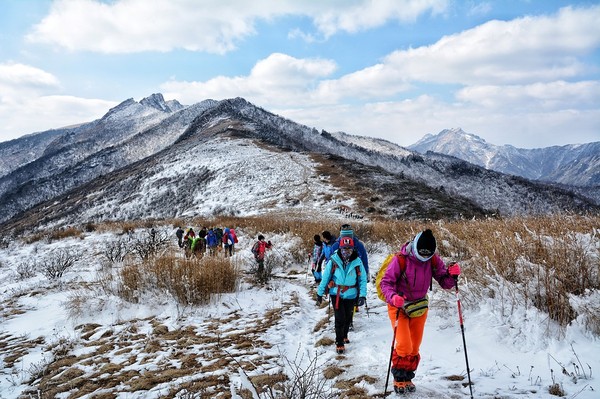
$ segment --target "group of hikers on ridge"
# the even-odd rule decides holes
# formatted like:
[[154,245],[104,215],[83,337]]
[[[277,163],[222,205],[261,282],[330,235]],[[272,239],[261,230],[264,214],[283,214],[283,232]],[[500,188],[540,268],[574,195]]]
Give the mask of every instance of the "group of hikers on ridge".
[[[400,244],[398,252],[389,255],[379,269],[375,281],[379,298],[386,302],[388,315],[393,331],[392,347],[389,364],[393,380],[394,391],[399,394],[411,393],[416,390],[413,380],[421,359],[420,348],[428,313],[428,290],[432,289],[432,281],[436,280],[443,289],[457,288],[456,281],[462,270],[457,263],[446,264],[437,253],[437,243],[431,229],[424,229],[408,241]],[[321,307],[324,297],[328,297],[334,313],[335,349],[337,354],[344,354],[350,342],[348,335],[352,328],[354,314],[361,306],[366,306],[367,288],[370,274],[367,252],[364,245],[349,224],[343,224],[337,237],[328,230],[313,236],[313,247],[310,257],[312,274],[316,285],[316,304]],[[222,247],[226,256],[232,256],[235,245],[238,241],[234,230],[229,228],[203,228],[196,234],[191,227],[186,230],[179,228],[176,233],[179,246],[185,249],[187,256],[193,256],[198,250],[202,255],[206,252],[214,256]],[[259,277],[264,273],[265,253],[274,246],[260,233],[251,250],[257,265]]]
[[[186,257],[196,256],[201,257],[207,253],[211,256],[215,256],[222,249],[226,257],[232,257],[235,250],[235,246],[239,241],[236,233],[234,229],[226,228],[210,228],[202,227],[197,234],[191,226],[184,230],[178,226],[175,234],[178,240],[178,246],[183,249]],[[261,234],[259,234],[256,241],[251,250],[257,264],[258,276],[264,276],[264,268],[265,254],[267,250],[272,248],[272,241],[265,241],[265,237]]]
[[[379,297],[386,302],[393,333],[390,367],[393,378],[394,391],[399,394],[415,392],[416,388],[413,380],[421,358],[419,352],[428,313],[428,289],[432,289],[432,281],[436,280],[443,289],[450,289],[454,287],[461,270],[457,263],[446,264],[436,252],[437,246],[435,237],[429,228],[418,233],[415,237],[401,245],[398,252],[389,256],[380,268],[375,281]],[[334,311],[334,321],[336,352],[342,355],[350,342],[348,334],[351,329],[354,314],[360,306],[366,306],[367,286],[369,279],[368,257],[364,245],[354,233],[350,225],[346,224],[341,227],[339,237],[335,237],[328,230],[314,236],[314,243],[311,255],[311,267],[317,288],[317,307],[322,304],[324,296],[328,295],[330,304]]]
[[196,256],[201,257],[208,253],[209,256],[216,256],[219,251],[224,250],[224,257],[232,256],[235,250],[235,246],[238,242],[237,234],[234,229],[217,227],[213,228],[202,227],[197,234],[192,227],[188,227],[185,231],[182,227],[178,227],[175,234],[178,240],[178,246],[183,249],[186,257]]

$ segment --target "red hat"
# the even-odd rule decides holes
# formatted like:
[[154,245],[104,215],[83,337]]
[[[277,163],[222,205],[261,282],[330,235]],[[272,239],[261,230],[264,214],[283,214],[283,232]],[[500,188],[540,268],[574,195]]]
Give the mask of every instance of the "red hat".
[[341,237],[339,247],[342,248],[353,248],[354,246],[354,242],[352,238],[353,237],[345,236],[343,237]]

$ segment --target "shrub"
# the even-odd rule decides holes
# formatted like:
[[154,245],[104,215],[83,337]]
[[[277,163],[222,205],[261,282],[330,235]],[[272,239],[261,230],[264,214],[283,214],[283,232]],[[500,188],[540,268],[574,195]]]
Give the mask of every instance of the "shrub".
[[45,258],[39,263],[39,269],[44,276],[50,280],[56,280],[61,278],[66,271],[72,268],[79,258],[77,254],[71,250],[67,249],[60,249],[53,252]]
[[229,259],[214,257],[205,257],[201,259],[194,258],[186,259],[168,255],[154,258],[147,261],[128,264],[120,272],[120,282],[118,286],[118,292],[125,299],[137,303],[146,293],[154,293],[161,296],[165,293],[184,306],[208,304],[212,298],[226,292],[234,292],[239,286],[240,273],[237,265]]

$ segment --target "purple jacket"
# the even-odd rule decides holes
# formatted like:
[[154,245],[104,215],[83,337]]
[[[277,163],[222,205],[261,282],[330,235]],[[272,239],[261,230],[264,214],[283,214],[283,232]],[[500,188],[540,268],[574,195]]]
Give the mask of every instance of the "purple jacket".
[[429,260],[425,262],[421,262],[411,253],[412,242],[408,242],[402,246],[400,253],[406,255],[406,268],[405,273],[401,273],[398,257],[394,257],[390,263],[380,283],[381,288],[387,302],[390,303],[393,295],[398,294],[403,295],[407,301],[413,301],[425,297],[429,288],[432,276],[439,283],[442,288],[447,289],[454,287],[454,279],[448,273],[446,265],[440,257],[436,254]]

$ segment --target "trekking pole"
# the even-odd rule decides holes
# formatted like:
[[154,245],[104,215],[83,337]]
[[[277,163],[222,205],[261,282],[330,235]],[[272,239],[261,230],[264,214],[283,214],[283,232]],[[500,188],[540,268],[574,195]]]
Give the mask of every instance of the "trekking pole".
[[458,276],[454,277],[455,282],[455,286],[456,290],[455,290],[457,302],[458,312],[463,344],[465,355],[466,366],[471,399],[473,399],[472,383],[471,380],[469,364],[468,359],[466,342],[465,335],[461,304],[459,295],[458,282]]
[[400,312],[400,308],[398,308],[394,325],[394,331],[393,338],[391,346],[390,356],[387,373],[383,397],[387,397],[387,388],[389,380],[389,376],[391,371],[392,360],[394,349],[395,339],[398,326],[398,321]]
[[[312,257],[310,253],[309,252],[308,259],[309,265],[309,269],[313,268],[312,267],[311,259]],[[305,284],[307,284],[308,274],[309,274],[309,270],[307,270],[307,272],[305,276]]]

